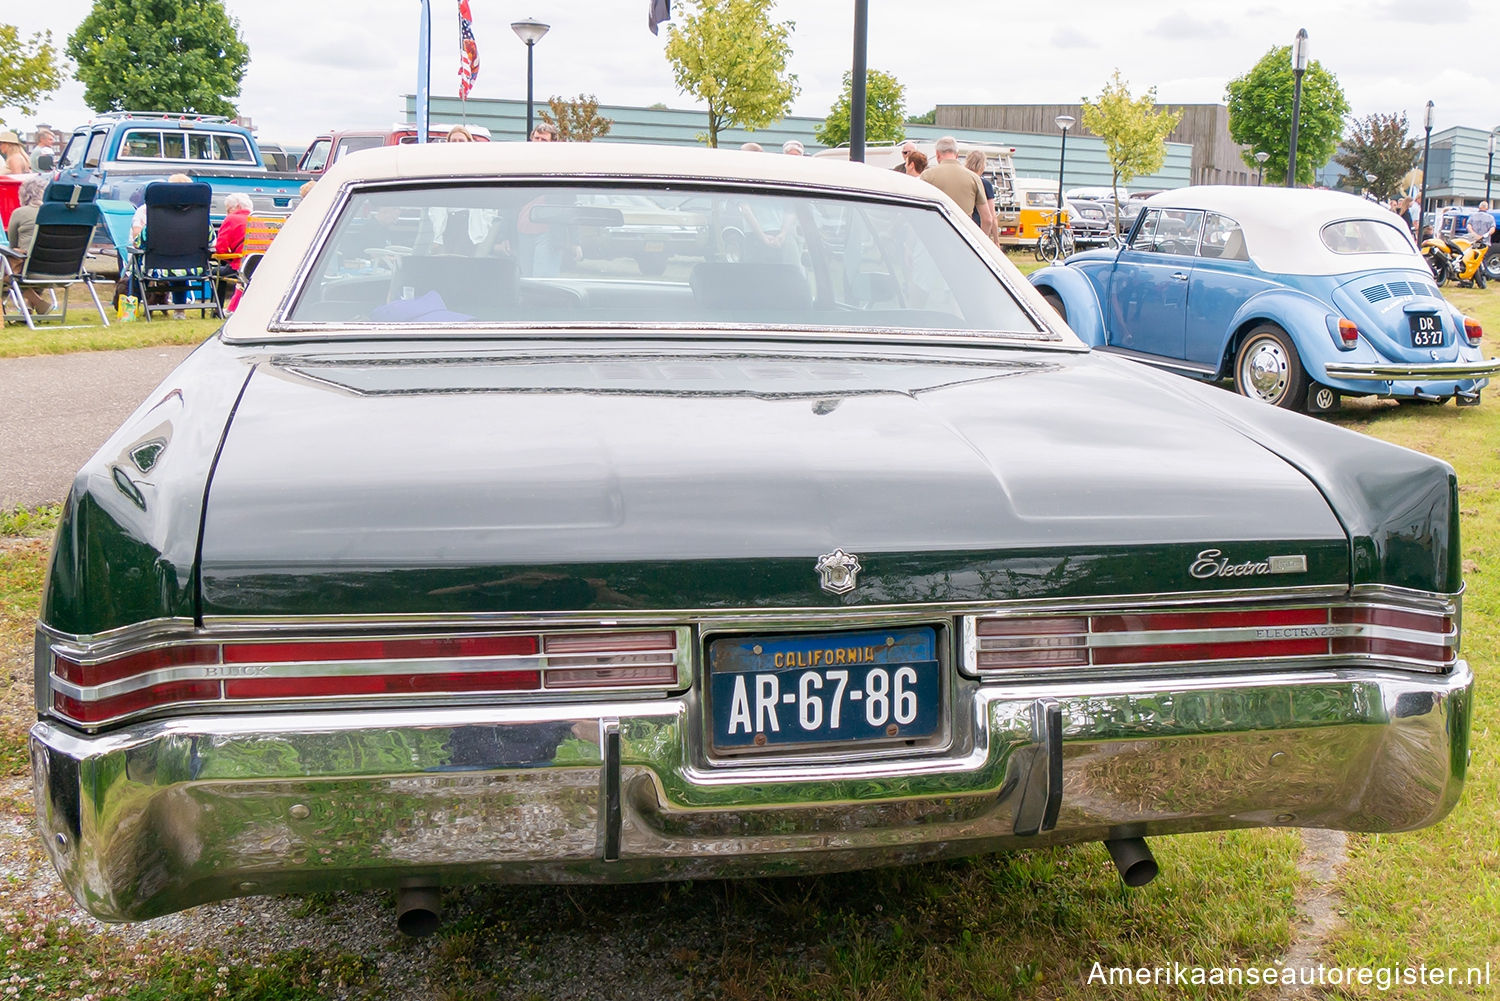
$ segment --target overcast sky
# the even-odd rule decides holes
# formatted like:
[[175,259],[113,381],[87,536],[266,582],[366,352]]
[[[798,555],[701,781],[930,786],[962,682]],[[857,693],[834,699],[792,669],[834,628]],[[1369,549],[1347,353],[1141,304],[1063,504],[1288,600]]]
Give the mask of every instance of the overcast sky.
[[[906,86],[908,111],[918,114],[940,103],[1052,103],[1096,95],[1116,67],[1137,94],[1154,85],[1162,102],[1222,103],[1226,80],[1245,72],[1272,46],[1290,43],[1299,26],[1309,30],[1313,57],[1337,75],[1356,115],[1404,111],[1418,133],[1426,100],[1436,102],[1436,131],[1456,124],[1486,129],[1500,124],[1493,54],[1500,35],[1500,7],[1487,0],[1450,0],[1438,5],[1405,0],[1248,1],[1240,10],[1214,0],[1192,4],[1162,0],[1073,0],[1068,4],[982,0],[869,0],[869,66],[892,73]],[[301,144],[329,128],[385,126],[401,118],[402,94],[415,92],[419,0],[226,0],[252,53],[237,107],[252,118],[262,139]],[[655,38],[646,27],[649,0],[470,0],[482,66],[473,97],[525,99],[525,47],[510,30],[509,22],[531,17],[553,26],[535,51],[535,95],[592,93],[602,104],[695,106],[675,88],[663,50],[667,31]],[[801,83],[793,114],[826,115],[851,59],[853,0],[778,0],[775,17],[795,22],[791,68]],[[60,49],[91,6],[89,0],[48,0],[44,3],[6,3],[0,20],[17,24],[24,34],[49,29]],[[457,0],[433,0],[433,94],[456,94]],[[72,125],[88,119],[82,85],[71,79],[28,120],[6,109],[9,123]]]

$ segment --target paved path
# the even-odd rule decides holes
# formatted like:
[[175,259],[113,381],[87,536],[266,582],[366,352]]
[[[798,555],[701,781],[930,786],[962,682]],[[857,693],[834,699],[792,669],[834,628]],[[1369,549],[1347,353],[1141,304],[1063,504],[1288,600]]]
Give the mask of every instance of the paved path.
[[0,359],[0,511],[17,506],[31,507],[63,500],[75,473],[163,378],[192,350],[192,346],[168,346],[137,349]]

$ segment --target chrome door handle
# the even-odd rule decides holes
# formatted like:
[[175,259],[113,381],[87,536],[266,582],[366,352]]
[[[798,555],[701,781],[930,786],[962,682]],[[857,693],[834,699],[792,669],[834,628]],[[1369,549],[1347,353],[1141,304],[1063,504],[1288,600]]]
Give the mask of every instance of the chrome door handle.
[[1179,271],[1172,273],[1171,277],[1176,280],[1186,281],[1189,277],[1188,273]]

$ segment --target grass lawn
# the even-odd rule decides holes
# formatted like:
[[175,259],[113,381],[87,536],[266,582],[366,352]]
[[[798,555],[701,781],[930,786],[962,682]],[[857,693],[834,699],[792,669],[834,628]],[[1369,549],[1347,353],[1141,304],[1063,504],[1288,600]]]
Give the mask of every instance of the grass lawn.
[[[62,327],[55,321],[37,320],[37,330],[32,330],[17,318],[7,313],[5,323],[0,326],[0,358],[169,345],[198,344],[205,340],[222,326],[222,319],[200,319],[197,311],[189,312],[186,320],[173,320],[169,314],[158,314],[150,321],[120,322],[111,313],[109,326],[104,326],[86,293],[80,288],[74,288],[69,301],[68,324]],[[108,312],[109,308],[110,286],[101,283],[96,288]]]
[[[1091,844],[828,877],[586,889],[483,887],[449,892],[450,920],[422,953],[433,998],[578,996],[555,972],[619,935],[642,944],[612,975],[617,984],[661,983],[663,995],[792,1001],[915,999],[1065,1001],[1084,999],[1274,998],[1277,994],[1245,988],[1104,987],[1087,983],[1091,966],[1273,965],[1295,936],[1297,897],[1309,888],[1295,866],[1303,841],[1296,830],[1262,830],[1163,838],[1153,842],[1163,874],[1145,889],[1124,890],[1100,845]],[[1442,457],[1459,470],[1468,589],[1464,609],[1464,653],[1480,676],[1468,787],[1456,813],[1436,827],[1409,834],[1349,837],[1348,860],[1334,883],[1343,920],[1318,956],[1330,964],[1361,967],[1493,965],[1491,986],[1408,985],[1381,992],[1373,985],[1310,995],[1335,998],[1472,999],[1500,997],[1500,795],[1500,695],[1490,683],[1500,628],[1500,400],[1489,398],[1478,408],[1418,408],[1354,401],[1332,419],[1347,427]],[[22,996],[64,1000],[94,990],[115,998],[316,998],[340,984],[352,994],[382,995],[369,958],[321,948],[317,921],[348,916],[344,894],[309,898],[307,924],[294,929],[311,947],[254,955],[126,945],[115,935],[88,934],[70,922],[67,903],[0,881],[0,906],[9,915],[0,936],[0,978],[21,977]],[[30,680],[25,655],[53,512],[0,516],[0,654],[10,650],[0,764],[19,791]],[[1500,353],[1500,291],[1450,291],[1450,298],[1485,323],[1488,354]],[[30,823],[30,798],[18,791],[0,804],[0,821]]]

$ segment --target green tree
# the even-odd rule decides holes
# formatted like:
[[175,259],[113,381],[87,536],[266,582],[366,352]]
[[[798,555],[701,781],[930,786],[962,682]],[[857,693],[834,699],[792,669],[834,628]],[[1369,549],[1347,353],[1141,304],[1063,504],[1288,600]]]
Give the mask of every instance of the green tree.
[[580,93],[576,99],[569,100],[559,96],[550,97],[548,104],[551,111],[543,110],[538,113],[543,121],[550,122],[558,128],[560,141],[587,142],[609,133],[614,120],[598,114],[598,102],[595,95]]
[[719,132],[731,125],[754,131],[786,116],[799,89],[796,77],[786,72],[793,22],[773,22],[769,16],[774,0],[699,0],[679,3],[678,20],[671,27],[665,53],[673,66],[674,78],[679,90],[708,104],[708,133],[701,135],[710,147],[717,147]]
[[[866,89],[866,142],[873,144],[898,143],[906,137],[903,125],[905,88],[894,76],[879,70],[867,70]],[[852,95],[852,70],[844,74],[842,92],[831,108],[825,122],[815,131],[815,137],[819,143],[832,148],[850,142]]]
[[[1229,82],[1226,89],[1230,134],[1234,141],[1247,148],[1241,154],[1246,165],[1256,169],[1255,151],[1269,153],[1264,170],[1266,178],[1285,178],[1287,174],[1294,89],[1294,79],[1290,45],[1270,49],[1248,73]],[[1295,182],[1311,184],[1316,168],[1328,162],[1344,130],[1344,120],[1350,108],[1335,75],[1313,60],[1303,75]]]
[[58,88],[62,79],[62,67],[52,44],[50,31],[33,34],[29,39],[23,39],[14,25],[0,23],[0,110],[13,107],[23,115],[34,114],[35,103]]
[[909,124],[917,124],[936,125],[936,108],[934,107],[928,111],[918,115],[913,115],[907,119]]
[[92,9],[69,38],[66,51],[77,64],[77,77],[85,86],[85,103],[94,110],[144,110],[233,115],[236,109],[231,99],[238,96],[250,53],[240,34],[237,20],[228,15],[222,0],[94,0]]
[[1082,100],[1082,126],[1103,140],[1111,168],[1117,224],[1119,220],[1119,185],[1140,176],[1154,173],[1162,167],[1166,154],[1165,139],[1176,127],[1182,116],[1180,111],[1156,110],[1156,92],[1153,86],[1138,98],[1132,96],[1127,82],[1117,68],[1095,101]]
[[1366,187],[1365,175],[1374,174],[1376,179],[1368,184],[1370,192],[1380,198],[1395,197],[1400,191],[1400,180],[1417,165],[1419,155],[1415,139],[1408,137],[1408,119],[1404,112],[1399,114],[1375,113],[1363,118],[1353,120],[1348,134],[1344,138],[1341,151],[1335,154],[1334,161],[1350,172],[1343,180],[1351,190],[1359,191]]

